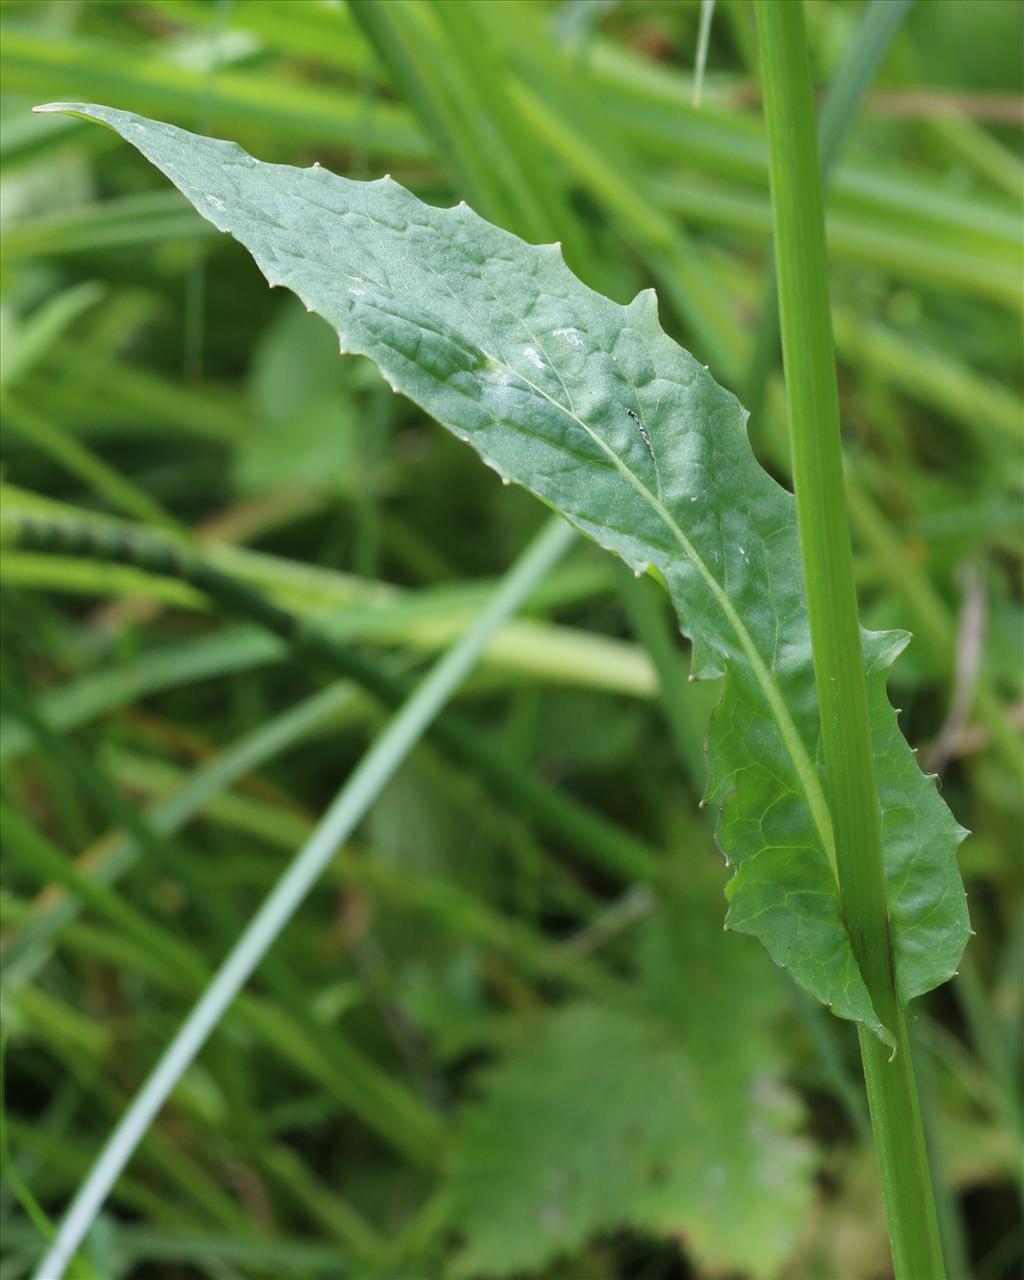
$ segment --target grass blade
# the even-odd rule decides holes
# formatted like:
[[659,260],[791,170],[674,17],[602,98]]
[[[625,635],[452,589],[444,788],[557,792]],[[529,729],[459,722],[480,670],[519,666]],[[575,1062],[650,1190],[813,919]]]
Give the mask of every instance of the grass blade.
[[560,521],[550,522],[509,571],[493,598],[460,640],[447,652],[400,710],[342,788],[314,832],[248,926],[115,1129],[68,1210],[53,1245],[38,1267],[35,1280],[59,1280],[152,1120],[223,1015],[342,843],[357,825],[384,786],[474,664],[492,633],[519,605],[570,544],[574,533]]

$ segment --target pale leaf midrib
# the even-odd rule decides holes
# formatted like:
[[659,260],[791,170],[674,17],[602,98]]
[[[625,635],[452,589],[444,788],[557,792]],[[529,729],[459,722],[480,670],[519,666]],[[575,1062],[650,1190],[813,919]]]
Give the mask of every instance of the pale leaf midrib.
[[[730,600],[727,593],[664,504],[596,431],[571,408],[561,403],[519,370],[486,350],[481,344],[470,339],[470,344],[496,366],[503,368],[579,426],[604,454],[638,495],[654,512],[698,572],[729,622],[762,690],[779,729],[785,747],[796,770],[810,812],[834,877],[837,873],[834,839],[831,817],[822,787],[773,675],[759,653],[748,630]],[[340,328],[333,318],[322,313],[317,306],[310,306],[299,287],[293,283],[288,285],[310,309],[323,317],[340,336]],[[134,143],[178,187],[178,181],[156,157],[149,156],[145,148]],[[551,361],[551,365],[568,395],[564,379]],[[363,350],[357,353],[375,359],[373,351]],[[236,148],[249,162],[254,159],[240,148]],[[448,287],[449,292],[457,302],[463,301]],[[349,347],[349,352],[356,354],[356,347]]]
[[785,746],[799,777],[811,815],[819,834],[834,877],[837,873],[833,826],[824,792],[775,679],[758,651],[749,632],[724,589],[661,500],[654,495],[639,477],[589,424],[522,373],[480,346],[480,350],[487,359],[506,370],[579,425],[609,459],[619,472],[656,514],[701,576],[728,620],[754,672],[777,723]]

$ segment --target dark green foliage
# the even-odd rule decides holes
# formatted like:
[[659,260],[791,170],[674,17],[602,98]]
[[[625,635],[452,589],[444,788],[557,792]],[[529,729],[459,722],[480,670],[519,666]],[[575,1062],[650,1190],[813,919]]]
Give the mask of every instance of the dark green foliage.
[[[885,1276],[888,1253],[852,1035],[772,967],[754,941],[721,933],[721,895],[729,878],[704,810],[704,737],[717,686],[685,682],[692,661],[662,589],[582,541],[503,632],[451,710],[519,785],[513,796],[429,738],[388,789],[176,1090],[100,1215],[77,1274],[103,1277],[438,1276],[477,1269],[566,1280],[676,1280],[685,1275]],[[430,206],[458,204],[533,242],[561,241],[569,268],[589,287],[621,303],[654,286],[663,328],[727,389],[743,395],[764,289],[770,206],[748,5],[717,3],[700,112],[689,101],[700,4],[646,0],[610,6],[426,0],[369,5],[280,0],[139,0],[79,5],[30,0],[3,4],[3,502],[7,515],[124,521],[180,545],[197,540],[208,563],[348,646],[393,687],[408,684],[465,626],[544,517],[535,499],[498,479],[363,360],[338,360],[331,329],[261,275],[108,129],[29,111],[52,98],[98,101],[238,143],[260,159],[367,180],[386,173]],[[951,1272],[991,1280],[1017,1274],[1020,891],[1020,131],[985,93],[1018,91],[1020,18],[1012,5],[918,2],[895,37],[837,160],[828,204],[831,279],[859,595],[865,627],[914,632],[891,678],[902,731],[970,837],[959,852],[976,930],[956,979],[912,1006]],[[19,691],[2,715],[4,883],[1,904],[5,1034],[4,1280],[21,1280],[42,1253],[39,1212],[57,1222],[95,1155],[206,981],[381,726],[382,704],[252,623],[236,620],[183,580],[102,559],[4,547],[4,684]],[[816,82],[825,87],[851,47],[865,6],[829,0],[807,6]],[[749,429],[755,455],[785,487],[789,458],[776,371]],[[549,1204],[552,1169],[577,1179],[546,1236],[529,1237],[530,1214]],[[65,746],[38,745],[25,697]],[[128,803],[157,835],[113,828]],[[650,464],[643,438],[623,412],[637,471]],[[768,1170],[765,1198],[733,1192]],[[525,1088],[537,1089],[532,1127],[521,1121]],[[602,1142],[633,1161],[601,1161]]]

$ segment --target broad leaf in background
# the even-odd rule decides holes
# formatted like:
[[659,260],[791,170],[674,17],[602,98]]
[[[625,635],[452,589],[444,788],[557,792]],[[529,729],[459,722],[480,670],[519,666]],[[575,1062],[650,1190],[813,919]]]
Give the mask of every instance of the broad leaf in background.
[[811,1148],[793,1135],[800,1118],[799,1104],[780,1084],[779,1050],[772,1028],[783,988],[747,943],[723,938],[698,874],[693,899],[652,919],[640,937],[637,992],[628,1009],[580,1003],[563,1007],[530,1030],[524,1044],[484,1077],[482,1099],[468,1110],[461,1131],[452,1188],[452,1223],[465,1237],[457,1274],[483,1276],[535,1270],[579,1248],[591,1234],[620,1226],[685,1240],[689,1256],[711,1270],[773,1276],[791,1253],[811,1196]]
[[[111,108],[57,103],[44,108],[99,120],[116,130],[168,176],[204,217],[245,244],[272,285],[286,285],[338,332],[342,351],[369,355],[390,383],[473,447],[506,480],[523,484],[638,572],[653,568],[664,581],[692,645],[695,676],[725,675],[723,697],[710,731],[708,799],[722,803],[718,841],[736,871],[728,887],[730,927],[756,935],[794,978],[841,1016],[862,1022],[887,1041],[851,950],[838,895],[793,499],[760,468],[748,445],[742,406],[661,329],[651,290],[624,307],[589,290],[567,269],[557,245],[533,246],[485,222],[465,206],[438,210],[389,180],[351,182],[321,169],[262,164],[237,147]],[[902,738],[884,690],[889,669],[908,638],[904,633],[864,633],[898,988],[903,1003],[946,980],[955,970],[969,930],[954,852],[963,834]]]
[[242,492],[257,492],[269,483],[303,485],[315,489],[354,493],[368,488],[368,477],[381,450],[381,440],[368,439],[364,429],[367,418],[364,390],[381,388],[384,400],[391,400],[373,368],[365,361],[338,362],[335,342],[326,328],[311,321],[297,304],[277,317],[255,352],[248,392],[255,425],[242,442],[235,465],[235,480]]
[[[281,312],[253,352],[253,368],[249,378],[248,399],[253,411],[253,429],[246,434],[234,463],[234,480],[243,493],[255,493],[270,482],[332,487],[336,492],[352,481],[358,458],[358,407],[341,371],[347,367],[336,359],[336,350],[329,331],[320,326],[320,334],[311,331],[309,318],[298,307]],[[363,362],[348,362],[351,369]]]

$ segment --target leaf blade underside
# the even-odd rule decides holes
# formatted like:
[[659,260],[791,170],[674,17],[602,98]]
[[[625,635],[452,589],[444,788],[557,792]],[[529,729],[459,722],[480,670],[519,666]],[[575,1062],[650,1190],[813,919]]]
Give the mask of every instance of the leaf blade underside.
[[[694,676],[726,676],[709,735],[707,799],[722,804],[717,840],[735,872],[728,886],[728,927],[755,935],[799,983],[843,1017],[864,1023],[887,1042],[851,949],[839,902],[793,497],[760,468],[747,442],[745,410],[698,362],[663,333],[650,289],[624,307],[590,290],[567,269],[557,245],[533,246],[482,220],[464,205],[445,210],[426,205],[393,181],[353,182],[321,169],[262,164],[236,146],[113,109],[80,104],[52,104],[39,110],[70,112],[111,126],[166,175],[204,217],[245,245],[271,284],[286,286],[339,333],[341,351],[373,358],[388,382],[475,449],[505,480],[522,484],[638,572],[653,567],[664,581],[692,646]],[[964,835],[901,736],[885,690],[889,670],[908,636],[864,632],[898,992],[902,1004],[946,980],[955,970],[970,928],[954,851]]]

